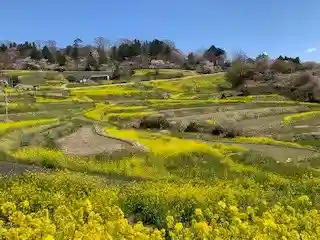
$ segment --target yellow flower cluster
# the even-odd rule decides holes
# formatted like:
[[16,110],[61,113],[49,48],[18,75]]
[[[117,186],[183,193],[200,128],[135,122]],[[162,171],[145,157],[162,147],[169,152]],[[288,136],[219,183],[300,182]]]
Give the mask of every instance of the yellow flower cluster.
[[306,119],[318,116],[320,115],[320,111],[313,111],[309,112],[305,112],[293,114],[288,116],[284,117],[283,122],[283,124],[287,125],[293,123],[294,121]]
[[86,96],[74,96],[70,97],[62,99],[55,99],[51,98],[37,97],[36,100],[37,103],[64,103],[81,102],[93,102],[91,101],[93,100]]
[[300,148],[304,148],[305,147],[300,145],[300,144],[292,142],[281,141],[277,140],[267,137],[236,137],[235,140],[236,142],[243,143],[253,143],[258,144],[256,143],[262,144],[279,145],[290,147]]
[[74,89],[76,88],[70,89],[71,95],[76,96],[82,95],[91,96],[127,96],[136,95],[140,93],[141,91],[128,86],[129,87],[123,86],[114,85],[111,85],[107,86],[99,87],[93,88],[95,87],[84,88],[86,87]]
[[14,129],[28,127],[36,126],[41,125],[53,123],[58,122],[58,119],[54,118],[50,118],[52,119],[44,119],[30,120],[11,122],[1,122],[0,125],[0,134],[2,134],[6,132],[6,131],[10,129]]
[[[87,118],[98,121],[118,120],[136,118],[142,118],[140,117],[156,114],[156,112],[149,110],[148,110],[146,106],[121,106],[112,105],[108,104],[98,103],[94,109],[88,111],[84,114]],[[146,110],[144,111],[138,111],[140,110]]]
[[146,227],[139,223],[133,225],[129,224],[128,220],[124,218],[123,212],[116,206],[105,206],[108,212],[108,216],[101,216],[99,212],[94,212],[91,200],[87,200],[75,202],[77,208],[71,210],[62,204],[51,212],[48,208],[37,212],[31,212],[30,205],[27,199],[17,205],[12,202],[6,202],[0,205],[0,210],[1,214],[0,221],[0,239],[20,239],[24,240],[31,239],[41,239],[45,240],[62,239],[135,239],[140,240],[148,239],[159,240],[164,239],[165,231]]

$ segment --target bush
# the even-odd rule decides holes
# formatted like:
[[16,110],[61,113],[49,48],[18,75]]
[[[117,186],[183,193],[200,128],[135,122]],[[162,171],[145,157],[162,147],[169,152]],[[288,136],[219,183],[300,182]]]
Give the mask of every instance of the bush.
[[201,66],[200,65],[196,67],[196,72],[199,74],[209,74],[213,72],[213,70],[207,67],[203,66]]
[[70,82],[76,82],[76,77],[72,75],[70,75],[65,78]]
[[141,119],[139,126],[139,128],[148,129],[167,129],[171,127],[171,125],[169,121],[165,118],[161,116],[157,117],[153,117],[147,116]]
[[260,82],[269,81],[274,80],[275,75],[274,72],[270,71],[271,70],[267,70],[263,73],[260,73],[255,76],[254,79],[255,81]]
[[44,78],[44,79],[51,80],[62,80],[60,74],[59,74],[55,72],[46,72]]
[[271,69],[276,72],[283,73],[288,74],[286,73],[291,73],[297,70],[297,67],[293,62],[289,61],[285,61],[277,59],[278,60],[275,60],[271,66]]
[[54,71],[63,72],[65,71],[65,67],[61,66],[56,68],[55,67]]
[[225,137],[229,138],[233,138],[237,136],[241,136],[242,135],[242,131],[237,127],[233,125],[224,126],[220,124],[217,124],[213,126],[211,133],[212,135]]
[[134,79],[136,79],[140,81],[148,81],[158,79],[169,79],[180,78],[184,76],[182,72],[177,72],[179,73],[169,74],[163,74],[161,73],[157,75],[154,73],[147,73],[146,75],[140,76],[134,76]]
[[199,123],[196,122],[192,122],[188,124],[184,131],[187,132],[201,132],[202,130],[202,129]]
[[317,63],[315,62],[303,62],[305,63],[301,63],[298,67],[298,70],[312,70],[316,68],[317,67]]
[[213,128],[211,133],[213,134],[211,135],[219,136],[225,133],[225,128],[221,125],[217,124],[219,125],[215,125]]
[[251,79],[254,77],[255,73],[252,64],[245,63],[238,61],[234,61],[231,66],[227,71],[226,76],[226,81],[232,84],[233,87],[238,87],[239,85],[243,84],[246,79]]
[[225,82],[217,84],[217,90],[219,91],[223,91],[230,90],[232,88],[232,84],[229,82]]
[[298,74],[294,77],[292,85],[295,87],[299,87],[309,83],[313,82],[313,78],[315,78],[311,75],[313,74],[311,74],[307,72],[303,72]]
[[255,64],[255,71],[262,73],[266,72],[268,69],[269,68],[268,61],[267,59],[260,59],[262,60],[257,60]]
[[238,137],[236,136],[241,136],[242,134],[242,132],[236,127],[228,127],[226,130],[224,137],[231,138]]
[[11,83],[12,87],[14,87],[21,83],[20,78],[19,80],[19,76],[14,76],[10,77],[10,80],[8,80],[12,82]]

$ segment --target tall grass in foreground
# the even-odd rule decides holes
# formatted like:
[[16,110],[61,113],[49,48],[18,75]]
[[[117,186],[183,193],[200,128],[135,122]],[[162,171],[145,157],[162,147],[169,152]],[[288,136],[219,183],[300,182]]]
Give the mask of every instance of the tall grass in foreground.
[[[150,155],[139,157],[130,157],[117,161],[96,160],[92,158],[66,156],[61,151],[39,148],[23,148],[10,154],[17,160],[26,163],[33,163],[52,168],[62,168],[82,172],[99,174],[102,178],[68,172],[27,175],[13,180],[1,180],[0,185],[0,236],[8,239],[12,235],[30,238],[40,235],[45,239],[72,238],[78,237],[84,239],[128,238],[135,239],[270,239],[298,239],[306,236],[316,239],[320,237],[319,226],[319,200],[317,195],[320,191],[320,176],[315,174],[311,177],[305,172],[300,176],[295,176],[299,171],[294,166],[274,163],[273,168],[267,168],[265,159],[255,159],[255,167],[246,162],[251,158],[248,152],[236,147],[229,147],[222,144],[212,146],[193,140],[181,139],[143,131],[123,130],[107,128],[106,133],[138,141],[146,145],[151,151]],[[142,177],[142,181],[135,182],[125,176]],[[278,169],[288,169],[292,172],[283,173]]]
[[[1,180],[0,201],[1,217],[0,236],[5,239],[9,239],[13,236],[25,237],[30,239],[40,235],[44,239],[72,238],[93,239],[121,238],[142,239],[166,239],[187,239],[304,239],[304,235],[317,240],[320,234],[316,229],[320,228],[317,196],[310,193],[319,192],[319,179],[302,179],[298,181],[263,172],[257,172],[254,178],[246,177],[246,168],[242,168],[239,173],[242,177],[235,180],[221,179],[217,178],[208,185],[201,181],[187,180],[174,182],[166,181],[143,182],[124,185],[107,185],[97,178],[69,172],[59,172],[51,174],[39,174],[23,176],[17,179]],[[205,170],[204,166],[197,171]]]

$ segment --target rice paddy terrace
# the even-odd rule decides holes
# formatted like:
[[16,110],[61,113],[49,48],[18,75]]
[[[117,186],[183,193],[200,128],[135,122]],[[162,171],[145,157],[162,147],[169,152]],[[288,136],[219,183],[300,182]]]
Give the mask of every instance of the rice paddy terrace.
[[[5,74],[20,75],[24,81],[20,89],[8,89],[0,95],[0,173],[2,177],[0,191],[0,239],[320,239],[320,188],[320,105],[315,103],[295,102],[275,94],[231,97],[220,99],[219,84],[224,83],[224,74],[198,75],[193,72],[184,71],[181,78],[146,81],[131,80],[125,83],[110,82],[91,86],[71,84],[61,75],[23,71],[12,71]],[[146,119],[155,119],[157,127],[143,127]],[[231,132],[235,127],[240,133],[223,135],[218,130],[224,129]],[[5,93],[8,98],[8,115],[5,114]],[[39,90],[32,90],[34,84],[39,84]],[[142,70],[135,75],[143,75],[148,71]]]

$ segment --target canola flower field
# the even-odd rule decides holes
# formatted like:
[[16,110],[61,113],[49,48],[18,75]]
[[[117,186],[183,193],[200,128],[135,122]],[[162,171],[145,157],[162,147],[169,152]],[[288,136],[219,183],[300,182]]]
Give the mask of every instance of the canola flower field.
[[[277,95],[240,96],[223,99],[215,98],[210,94],[218,92],[218,85],[224,81],[222,74],[201,76],[191,72],[178,80],[155,80],[141,84],[131,83],[105,85],[89,87],[70,88],[68,96],[54,97],[47,88],[46,95],[31,94],[35,99],[25,102],[23,93],[17,93],[22,100],[9,102],[9,121],[0,121],[0,176],[0,239],[165,239],[252,239],[256,240],[273,239],[320,239],[320,157],[318,145],[305,144],[284,138],[288,132],[298,135],[302,130],[313,132],[317,127],[319,104],[294,102]],[[229,121],[243,127],[243,131],[257,127],[256,135],[243,135],[229,138],[196,132],[189,133],[171,129],[137,129],[125,125],[149,117],[160,116],[164,111],[175,117],[192,119],[199,124],[204,123],[214,126],[218,123],[212,119],[212,114],[224,113],[232,119],[245,108],[249,113]],[[70,137],[70,147],[85,149],[91,141],[88,136],[77,135],[78,129],[85,126],[91,126],[94,145],[128,146],[116,141],[129,141],[144,146],[144,151],[125,147],[120,151],[99,153],[85,156],[66,154],[57,140]],[[42,118],[39,111],[48,113],[58,109],[60,114],[52,118]],[[32,72],[18,71],[10,74],[31,76]],[[277,160],[268,155],[265,148],[280,156]],[[17,172],[27,166],[36,166],[36,170]],[[38,117],[27,121],[23,116],[30,113]],[[281,159],[283,151],[290,157]],[[302,161],[297,155],[307,155]],[[207,98],[196,98],[207,93]],[[0,107],[3,116],[4,102]],[[161,97],[164,92],[169,94],[165,97]],[[111,99],[101,98],[112,95]],[[145,69],[137,74],[145,74]]]

